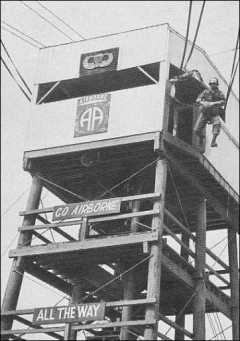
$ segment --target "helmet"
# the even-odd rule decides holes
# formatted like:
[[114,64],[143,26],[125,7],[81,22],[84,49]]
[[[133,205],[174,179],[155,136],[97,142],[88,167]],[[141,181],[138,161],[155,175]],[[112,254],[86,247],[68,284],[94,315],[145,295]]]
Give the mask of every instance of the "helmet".
[[220,85],[219,84],[218,79],[215,77],[211,78],[209,81],[209,85],[212,84]]

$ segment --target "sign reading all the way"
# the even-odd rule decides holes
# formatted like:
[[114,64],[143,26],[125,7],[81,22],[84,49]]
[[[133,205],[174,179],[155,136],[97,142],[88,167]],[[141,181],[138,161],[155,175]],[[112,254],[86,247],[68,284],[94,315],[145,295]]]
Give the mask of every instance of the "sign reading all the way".
[[105,303],[92,303],[78,304],[66,306],[59,306],[38,308],[34,309],[33,318],[33,324],[52,324],[56,323],[77,322],[101,320],[104,320],[105,314]]

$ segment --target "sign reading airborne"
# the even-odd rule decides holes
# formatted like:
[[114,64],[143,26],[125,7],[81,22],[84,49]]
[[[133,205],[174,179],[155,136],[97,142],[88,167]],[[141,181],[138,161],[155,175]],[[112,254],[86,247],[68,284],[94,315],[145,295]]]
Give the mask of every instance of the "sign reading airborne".
[[49,324],[70,322],[85,321],[89,321],[104,320],[105,316],[105,303],[91,303],[71,305],[67,306],[63,306],[47,307],[34,309],[33,318],[33,324]]
[[108,127],[108,121],[110,102],[111,98],[111,94],[99,94],[93,95],[83,97],[78,99],[77,106],[77,113],[75,122],[74,137],[78,137],[93,134],[106,132]]
[[112,48],[114,49],[110,49],[93,52],[87,53],[81,55],[80,68],[80,76],[87,76],[107,71],[111,71],[116,70],[118,61],[118,58],[119,48]]
[[108,199],[102,200],[77,203],[67,205],[63,205],[54,207],[52,220],[61,220],[68,219],[77,218],[85,216],[95,216],[99,215],[116,213],[120,212],[121,200],[116,198],[114,199]]

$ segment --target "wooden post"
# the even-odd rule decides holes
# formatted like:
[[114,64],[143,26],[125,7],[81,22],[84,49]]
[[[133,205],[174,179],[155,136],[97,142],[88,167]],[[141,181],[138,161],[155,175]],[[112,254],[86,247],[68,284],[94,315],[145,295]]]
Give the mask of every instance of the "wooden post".
[[195,262],[196,278],[196,294],[194,298],[193,305],[193,330],[194,340],[205,340],[205,314],[206,298],[204,276],[204,272],[206,257],[206,199],[202,198],[201,199],[198,206],[197,218],[196,241],[196,257]]
[[[185,314],[182,314],[179,316],[176,315],[176,319],[175,321],[180,327],[185,328]],[[185,335],[184,334],[181,330],[175,329],[175,340],[184,340]],[[182,241],[185,245],[189,247],[189,242],[190,238],[189,237],[186,233],[182,233]],[[188,254],[187,250],[182,247],[181,248],[180,254],[184,259],[188,260]]]
[[228,248],[229,258],[230,276],[231,298],[231,308],[232,330],[232,334],[233,340],[239,340],[239,286],[238,263],[237,239],[236,233],[232,228],[228,228]]
[[[130,272],[124,276],[123,279],[123,299],[126,300],[130,300],[134,298],[135,287],[134,272]],[[127,321],[131,320],[132,314],[132,306],[124,306],[122,310],[122,321]],[[130,340],[135,339],[132,334],[128,332],[128,328],[126,327],[122,327],[121,329],[120,336],[120,340]],[[131,232],[136,232],[137,230],[137,222],[138,218],[134,217],[131,221]],[[133,201],[132,207],[132,211],[135,212],[139,211],[140,203],[140,201]],[[130,264],[126,267],[130,267],[131,265]]]
[[[161,193],[161,199],[156,201],[154,204],[154,209],[160,209],[160,214],[153,217],[152,222],[152,229],[157,230],[158,232],[158,242],[152,244],[150,253],[151,257],[149,261],[148,272],[147,298],[156,298],[157,302],[154,307],[152,304],[146,307],[145,318],[147,320],[155,319],[158,320],[159,304],[160,294],[161,272],[161,263],[162,245],[163,223],[164,210],[165,198],[165,194],[167,175],[167,161],[164,159],[159,159],[156,164],[155,185],[155,192]],[[158,323],[154,326],[146,326],[144,333],[144,340],[157,340],[157,335]]]
[[82,220],[81,226],[80,226],[78,239],[83,241],[87,236],[88,238],[88,217],[83,217]]
[[[72,295],[71,304],[74,304],[81,303],[81,300],[84,295],[83,287],[81,281],[78,281],[77,283],[73,285],[72,291]],[[71,329],[72,323],[66,323],[64,334],[64,340],[77,340],[77,331]]]
[[[24,270],[24,261],[23,257],[19,257],[13,261],[5,293],[3,300],[2,308],[2,312],[16,309],[18,300],[23,278]],[[32,177],[32,183],[26,207],[26,210],[30,210],[38,208],[41,195],[42,186],[40,180],[35,176]],[[20,233],[17,245],[19,247],[23,245],[30,245],[32,237],[32,231],[25,231]],[[13,318],[9,317],[7,318],[3,318],[2,325],[2,330],[7,330],[12,328]],[[23,226],[34,225],[36,217],[29,215],[24,217],[23,222]]]

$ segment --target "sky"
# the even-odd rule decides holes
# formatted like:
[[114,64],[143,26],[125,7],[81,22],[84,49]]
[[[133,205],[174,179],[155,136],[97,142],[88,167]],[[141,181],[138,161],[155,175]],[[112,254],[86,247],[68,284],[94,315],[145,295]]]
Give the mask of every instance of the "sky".
[[[2,255],[2,294],[4,293],[11,263],[7,256],[9,249],[16,247],[16,240],[17,228],[21,223],[21,218],[18,214],[19,210],[24,210],[31,181],[30,176],[22,170],[22,162],[24,147],[24,139],[27,124],[31,110],[30,104],[19,90],[1,63],[1,183],[2,187],[1,198],[2,225],[1,229]],[[188,1],[43,1],[45,5],[72,26],[86,38],[167,22],[180,33],[185,35],[188,10]],[[238,27],[239,17],[238,1],[206,1],[203,18],[198,37],[197,44],[206,51],[228,82],[229,81]],[[1,1],[2,12],[1,19],[33,37],[45,45],[51,45],[68,42],[67,38],[33,13],[21,1]],[[8,32],[1,30],[1,38],[28,84],[32,89],[34,78],[38,49],[29,45],[13,36]],[[54,304],[61,297],[55,289],[46,289],[26,277],[18,307],[31,308],[33,304],[30,294],[37,288],[39,302],[48,296],[48,304]],[[37,1],[26,1],[25,3],[30,5],[76,40],[80,40],[78,36],[40,7]],[[190,29],[190,40],[193,39],[202,1],[193,1],[192,17]],[[45,191],[43,197],[44,206],[51,205],[53,201],[53,197]],[[233,87],[234,91],[238,94],[239,77],[238,72]],[[223,238],[219,234],[219,239]]]

